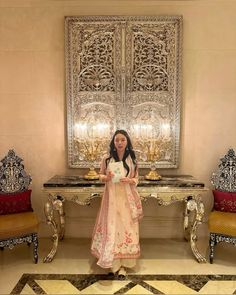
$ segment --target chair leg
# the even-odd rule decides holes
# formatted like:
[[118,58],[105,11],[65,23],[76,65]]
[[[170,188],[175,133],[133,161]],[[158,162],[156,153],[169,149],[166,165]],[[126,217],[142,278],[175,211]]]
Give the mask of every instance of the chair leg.
[[33,251],[34,259],[35,264],[37,264],[38,260],[38,237],[36,233],[32,234],[33,247]]
[[209,243],[210,249],[210,253],[209,257],[211,265],[213,263],[214,253],[214,248],[216,244],[216,234],[214,233],[210,233],[210,238]]

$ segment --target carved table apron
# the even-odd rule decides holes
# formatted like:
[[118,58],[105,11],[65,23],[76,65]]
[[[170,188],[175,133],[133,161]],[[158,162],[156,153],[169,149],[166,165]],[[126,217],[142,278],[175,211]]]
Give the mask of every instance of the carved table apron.
[[[167,176],[158,181],[147,181],[140,177],[138,189],[142,201],[146,201],[150,198],[156,199],[158,205],[162,206],[166,206],[179,201],[184,202],[184,216],[183,221],[185,238],[190,241],[192,251],[198,262],[202,263],[207,261],[206,259],[199,251],[196,244],[197,238],[197,228],[200,223],[201,225],[204,214],[204,205],[201,196],[209,190],[202,183],[189,176]],[[63,239],[65,231],[65,222],[64,201],[71,201],[81,205],[89,205],[92,199],[98,197],[102,197],[104,189],[104,185],[98,181],[88,181],[79,176],[60,176],[56,175],[44,184],[44,192],[48,195],[48,199],[45,205],[46,222],[51,226],[53,233],[53,243],[52,248],[48,255],[44,258],[44,262],[51,262],[56,254],[59,240]],[[190,213],[193,213],[192,219],[190,223]],[[60,218],[55,218],[57,213]]]

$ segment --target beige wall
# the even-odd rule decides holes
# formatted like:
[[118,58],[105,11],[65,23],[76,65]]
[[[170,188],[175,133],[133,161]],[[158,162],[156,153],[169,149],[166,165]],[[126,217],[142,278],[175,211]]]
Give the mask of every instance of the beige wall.
[[[46,199],[42,192],[42,184],[55,174],[78,174],[79,170],[67,169],[66,138],[66,112],[64,56],[64,16],[77,15],[183,15],[183,88],[181,118],[181,156],[179,169],[166,171],[170,173],[190,174],[209,184],[209,179],[212,171],[216,168],[218,159],[231,147],[236,148],[235,120],[236,116],[236,2],[228,0],[163,1],[147,0],[88,0],[84,1],[56,0],[0,0],[0,159],[4,156],[9,149],[13,148],[24,160],[25,166],[33,177],[33,205],[41,219],[41,235],[48,235],[50,231],[44,222],[43,205]],[[141,237],[174,237],[182,234],[181,227],[181,204],[162,208],[155,206],[155,200],[150,200],[144,207],[145,217],[141,225]],[[76,236],[90,236],[100,200],[95,200],[90,207],[82,208],[75,204],[66,204],[67,218],[67,235]],[[210,193],[204,199],[208,212],[211,208],[212,197]]]

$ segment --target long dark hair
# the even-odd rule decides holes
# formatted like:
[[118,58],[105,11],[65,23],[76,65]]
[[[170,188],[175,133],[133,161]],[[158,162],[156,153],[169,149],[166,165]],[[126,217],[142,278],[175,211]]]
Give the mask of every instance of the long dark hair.
[[129,136],[127,132],[125,130],[119,129],[120,130],[116,130],[114,134],[110,143],[110,147],[109,156],[106,160],[106,168],[111,158],[114,158],[116,162],[118,162],[120,161],[118,156],[117,151],[115,147],[114,141],[115,137],[117,134],[121,134],[125,136],[127,140],[127,144],[122,160],[124,167],[127,171],[126,177],[129,173],[130,169],[126,162],[126,158],[130,155],[131,158],[133,163],[135,166],[135,170],[137,169],[137,165],[135,152],[134,152],[130,137]]

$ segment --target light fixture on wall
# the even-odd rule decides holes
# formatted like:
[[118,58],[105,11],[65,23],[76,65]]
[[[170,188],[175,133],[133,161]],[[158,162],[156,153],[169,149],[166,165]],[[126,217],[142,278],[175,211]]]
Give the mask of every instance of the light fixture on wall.
[[74,127],[74,135],[75,135],[74,139],[78,149],[79,153],[79,157],[84,159],[90,164],[89,171],[83,178],[90,180],[95,180],[99,178],[99,176],[94,167],[94,162],[100,160],[101,156],[106,152],[110,135],[110,128],[109,124],[102,122],[97,121],[99,120],[95,120],[90,122],[77,122]]
[[161,180],[161,175],[157,172],[156,167],[156,163],[161,159],[169,157],[168,153],[169,147],[171,143],[170,138],[170,124],[167,122],[162,122],[159,126],[155,126],[155,124],[147,123],[138,123],[133,125],[131,129],[132,135],[134,139],[134,146],[138,153],[140,153],[143,160],[151,163],[149,173],[144,177],[148,180]]

